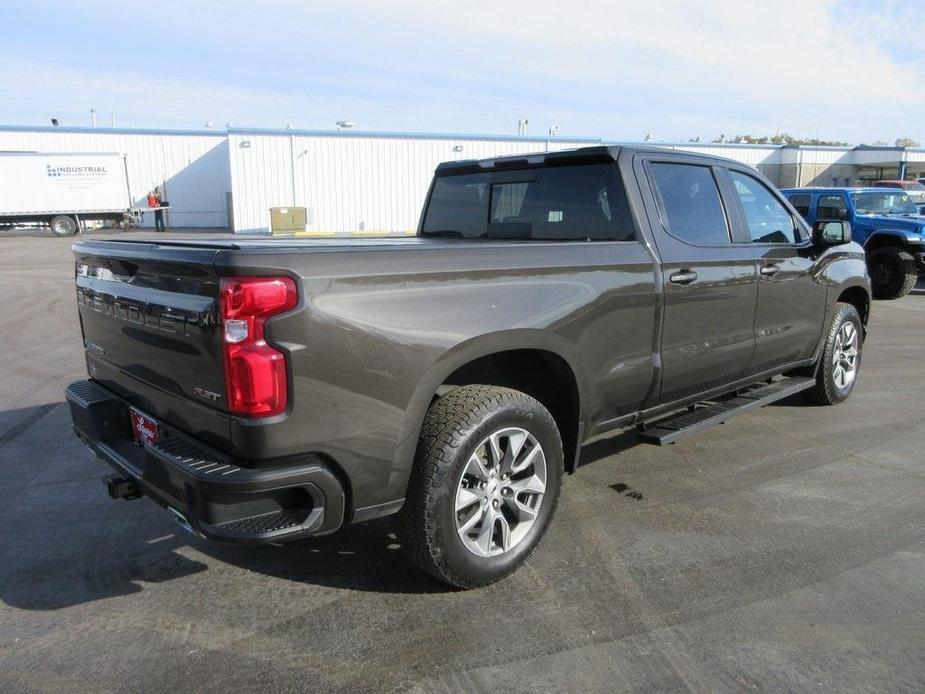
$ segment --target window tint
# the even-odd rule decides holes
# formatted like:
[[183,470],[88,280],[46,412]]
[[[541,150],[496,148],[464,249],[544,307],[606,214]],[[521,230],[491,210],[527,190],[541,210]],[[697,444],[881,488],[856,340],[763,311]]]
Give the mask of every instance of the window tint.
[[727,222],[715,180],[709,167],[696,165],[665,163],[652,163],[651,169],[663,211],[663,223],[672,235],[686,242],[696,244],[721,244],[730,242]]
[[848,215],[847,203],[844,196],[839,193],[834,195],[820,195],[818,203],[818,208],[816,216],[817,219],[847,219]]
[[764,184],[749,175],[735,171],[730,171],[730,176],[743,208],[752,241],[760,243],[793,243],[799,239],[795,231],[794,220],[789,211]]
[[800,215],[805,218],[808,217],[811,200],[811,196],[806,194],[801,194],[797,195],[791,195],[787,197],[789,201]]
[[588,165],[527,170],[520,172],[501,172],[493,174],[488,236],[494,238],[523,238],[557,240],[604,239],[628,240],[633,237],[627,202],[621,186],[617,184],[615,168],[608,164]]
[[469,174],[456,176],[447,176],[436,178],[426,212],[422,233],[432,235],[475,237],[484,236],[488,210],[488,192],[490,179],[488,174]]
[[479,237],[546,240],[632,240],[635,236],[624,189],[612,164],[591,164],[478,174],[451,175],[438,178],[433,189],[422,229],[422,235],[448,235],[475,238]]

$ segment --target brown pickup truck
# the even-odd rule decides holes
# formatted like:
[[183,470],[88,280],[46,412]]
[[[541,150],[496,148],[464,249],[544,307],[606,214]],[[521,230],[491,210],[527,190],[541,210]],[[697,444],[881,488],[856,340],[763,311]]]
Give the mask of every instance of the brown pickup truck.
[[346,525],[396,513],[401,543],[413,561],[440,579],[463,588],[486,584],[513,572],[535,549],[554,514],[565,472],[575,471],[583,443],[636,426],[640,443],[665,444],[799,391],[816,403],[834,404],[846,399],[857,381],[870,299],[863,250],[851,241],[847,222],[819,220],[812,229],[759,173],[734,161],[657,149],[599,147],[533,156],[447,163],[437,169],[416,238],[360,239],[82,240],[75,245],[76,291],[90,378],[66,389],[77,435],[117,472],[107,483],[114,499],[146,496],[167,508],[187,530],[216,540],[273,543],[332,532]]

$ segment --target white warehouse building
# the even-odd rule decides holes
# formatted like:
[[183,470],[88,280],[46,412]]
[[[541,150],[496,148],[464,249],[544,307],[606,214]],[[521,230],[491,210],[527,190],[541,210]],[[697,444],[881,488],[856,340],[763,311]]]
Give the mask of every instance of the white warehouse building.
[[[131,205],[144,210],[147,194],[157,186],[170,203],[169,224],[175,227],[227,227],[239,233],[271,233],[271,209],[279,214],[299,210],[299,230],[308,234],[355,233],[413,234],[434,168],[443,161],[541,152],[604,144],[601,138],[576,138],[395,133],[344,131],[233,129],[225,131],[0,126],[0,152],[79,153],[122,153],[125,159]],[[855,185],[878,179],[908,178],[925,173],[925,149],[878,147],[797,147],[769,145],[650,143],[657,146],[725,156],[755,167],[780,186],[813,185]],[[153,226],[152,215],[145,215],[142,226]]]

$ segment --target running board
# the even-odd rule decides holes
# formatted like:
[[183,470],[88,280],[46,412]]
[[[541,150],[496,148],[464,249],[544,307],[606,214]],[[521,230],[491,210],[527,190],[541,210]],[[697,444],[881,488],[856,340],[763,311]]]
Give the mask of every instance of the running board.
[[742,391],[731,399],[715,402],[658,420],[639,430],[637,437],[638,441],[655,445],[665,445],[674,443],[680,439],[723,423],[737,416],[791,396],[812,387],[816,383],[813,377],[786,377],[769,383],[756,384]]

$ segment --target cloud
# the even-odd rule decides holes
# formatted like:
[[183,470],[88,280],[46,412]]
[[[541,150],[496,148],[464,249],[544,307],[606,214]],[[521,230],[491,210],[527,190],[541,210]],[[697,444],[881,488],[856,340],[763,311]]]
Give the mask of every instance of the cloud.
[[83,120],[88,107],[115,108],[140,124],[200,126],[205,120],[267,126],[293,122],[302,127],[330,127],[334,120],[347,117],[370,129],[513,132],[518,117],[529,116],[536,134],[555,122],[564,134],[633,139],[650,132],[662,140],[738,133],[771,134],[779,127],[793,134],[859,141],[909,136],[925,140],[920,83],[925,63],[916,43],[925,32],[925,13],[905,1],[714,0],[702,3],[673,0],[580,2],[470,0],[458,9],[432,2],[297,2],[194,4],[161,0],[157,24],[145,25],[145,40],[116,28],[139,25],[136,11],[124,3],[97,4],[86,18],[67,4],[55,5],[63,33],[102,37],[80,62],[57,46],[46,25],[40,45],[27,31],[0,50],[0,88],[7,97],[8,113],[42,120],[58,107]]

